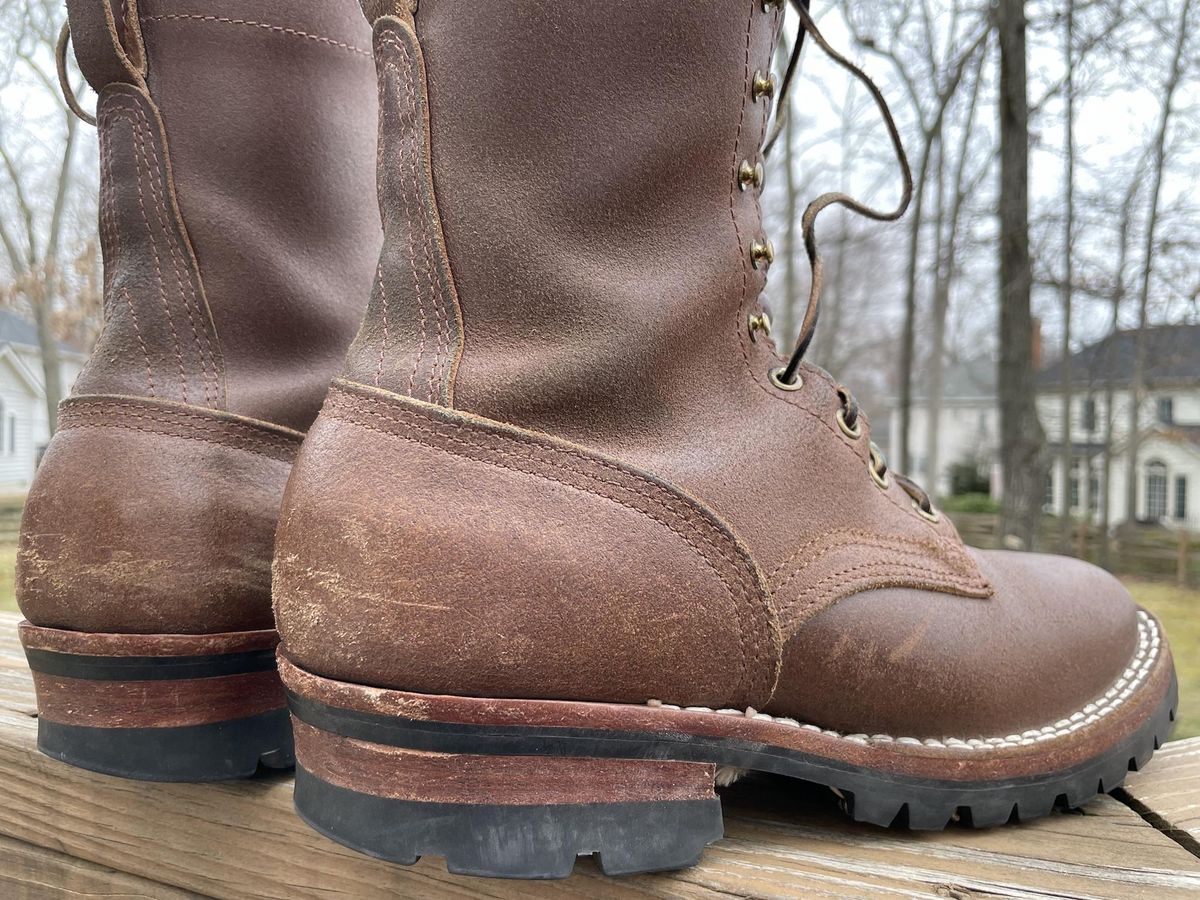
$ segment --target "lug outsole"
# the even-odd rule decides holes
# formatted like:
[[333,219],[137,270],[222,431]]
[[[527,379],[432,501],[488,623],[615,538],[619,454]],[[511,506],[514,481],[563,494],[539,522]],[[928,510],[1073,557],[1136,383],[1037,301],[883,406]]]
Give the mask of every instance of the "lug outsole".
[[296,772],[295,806],[301,818],[328,838],[370,856],[403,865],[412,865],[425,855],[443,858],[450,873],[502,878],[553,879],[569,877],[579,856],[595,855],[602,871],[609,875],[625,875],[685,868],[697,864],[705,847],[723,836],[720,799],[629,803],[549,804],[525,806],[419,802],[380,797],[343,788],[319,779],[300,766]]
[[261,768],[284,769],[292,767],[295,761],[291,723],[285,708],[238,720],[187,726],[147,728],[106,728],[71,725],[40,718],[38,728],[38,749],[48,756],[80,768],[118,777],[147,781],[172,782],[209,782],[251,777]]
[[[772,773],[835,789],[854,821],[882,827],[937,831],[954,824],[978,829],[1041,818],[1056,809],[1074,808],[1121,785],[1129,771],[1139,770],[1169,735],[1178,702],[1175,677],[1156,707],[1132,732],[1098,756],[1065,770],[1002,780],[969,782],[905,776],[764,745],[698,737],[664,743],[647,734],[640,746],[634,734],[565,728],[566,734],[518,726],[479,726],[396,719],[321,704],[293,694],[288,698],[296,718],[310,726],[383,747],[402,747],[451,759],[460,754],[517,759],[541,757],[668,759]],[[577,856],[594,855],[603,872],[614,874],[671,870],[695,864],[705,846],[721,837],[720,799],[629,803],[565,803],[536,805],[472,803],[433,803],[378,795],[333,784],[305,769],[303,752],[297,770],[295,804],[301,817],[324,835],[365,854],[408,865],[423,856],[444,856],[450,872],[512,878],[561,878],[570,875]]]

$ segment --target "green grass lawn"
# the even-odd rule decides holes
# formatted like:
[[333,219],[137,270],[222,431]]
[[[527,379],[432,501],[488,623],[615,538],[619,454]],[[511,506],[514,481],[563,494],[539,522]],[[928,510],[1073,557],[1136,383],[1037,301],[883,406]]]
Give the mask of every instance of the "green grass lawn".
[[1200,736],[1200,591],[1184,589],[1170,584],[1139,581],[1126,579],[1125,583],[1137,601],[1157,616],[1162,623],[1171,646],[1180,685],[1180,708],[1173,739]]
[[[1181,697],[1181,711],[1173,737],[1180,738],[1200,735],[1200,591],[1182,589],[1169,584],[1130,580],[1125,581],[1136,600],[1160,618],[1171,644],[1180,681]],[[16,547],[11,545],[0,545],[0,610],[17,611],[14,595],[14,570]]]

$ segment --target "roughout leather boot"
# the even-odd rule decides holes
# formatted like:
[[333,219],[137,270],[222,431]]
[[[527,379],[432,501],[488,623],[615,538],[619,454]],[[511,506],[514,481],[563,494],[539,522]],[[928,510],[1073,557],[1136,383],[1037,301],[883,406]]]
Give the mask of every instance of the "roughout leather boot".
[[104,264],[105,325],[95,351],[60,410],[60,420],[25,507],[18,561],[17,597],[28,621],[20,627],[39,698],[39,747],[52,756],[100,772],[157,780],[205,780],[252,774],[259,763],[288,766],[293,752],[284,697],[274,663],[275,634],[270,603],[270,561],[280,500],[292,461],[358,326],[378,258],[381,236],[373,189],[376,103],[369,31],[354,0],[68,0],[71,36],[79,66],[99,95],[100,233]]
[[399,863],[441,854],[456,873],[549,877],[569,874],[577,854],[595,853],[609,874],[688,866],[723,830],[713,782],[749,769],[791,776],[837,789],[855,820],[927,829],[958,819],[980,826],[1033,817],[1115,787],[1167,734],[1176,698],[1170,654],[1157,625],[1108,574],[1076,560],[970,550],[917,486],[888,472],[848,391],[810,363],[789,366],[765,337],[760,300],[771,255],[760,217],[759,162],[771,104],[770,64],[783,4],[758,0],[644,0],[590,4],[421,0],[416,5],[370,2],[380,94],[380,201],[386,238],[367,319],[295,464],[284,499],[273,578],[282,670],[296,727],[297,809],[313,826],[344,844]]

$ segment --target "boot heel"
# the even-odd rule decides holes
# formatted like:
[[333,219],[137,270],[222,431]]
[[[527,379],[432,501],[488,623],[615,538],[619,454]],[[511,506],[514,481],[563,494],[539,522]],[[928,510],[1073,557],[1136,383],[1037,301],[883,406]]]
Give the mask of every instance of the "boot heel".
[[112,775],[152,781],[209,781],[251,776],[261,764],[274,768],[289,768],[294,760],[285,696],[276,670],[274,648],[278,640],[273,630],[215,635],[162,635],[94,634],[39,627],[23,621],[18,629],[33,675],[38,707],[38,748],[47,755],[79,767]]
[[409,865],[424,855],[442,856],[451,873],[510,878],[564,878],[571,874],[577,855],[595,854],[601,870],[610,875],[677,869],[697,864],[705,845],[723,836],[720,802],[714,795],[714,765],[660,760],[541,756],[482,755],[415,750],[338,735],[302,721],[297,712],[295,722],[297,761],[295,804],[302,819],[333,840],[375,857]]

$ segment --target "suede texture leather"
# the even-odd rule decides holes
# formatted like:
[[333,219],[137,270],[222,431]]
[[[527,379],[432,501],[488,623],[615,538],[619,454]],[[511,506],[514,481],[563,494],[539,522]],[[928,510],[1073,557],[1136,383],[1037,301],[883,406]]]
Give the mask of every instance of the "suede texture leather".
[[18,555],[17,592],[23,614],[33,623],[46,627],[109,633],[215,633],[273,627],[268,597],[274,529],[285,482],[302,437],[298,432],[174,403],[121,397],[89,397],[65,400],[60,412],[60,427],[48,449],[26,502]]
[[116,633],[202,633],[271,627],[269,564],[283,486],[303,431],[311,424],[361,317],[383,235],[373,197],[376,103],[369,30],[354,0],[279,0],[275,2],[70,0],[68,11],[77,61],[98,95],[100,154],[100,235],[104,262],[105,324],[91,358],[76,382],[25,505],[17,577],[18,600],[30,621],[41,626]]
[[698,697],[708,703],[766,702],[773,692],[781,638],[752,561],[730,532],[695,502],[666,484],[561,442],[416,402],[335,384],[288,487],[275,564],[277,621],[292,660],[333,677],[438,692],[446,689],[486,695],[644,701],[648,669],[661,699],[677,702]]
[[[738,181],[741,162],[757,163],[770,109],[753,89],[756,73],[768,72],[782,14],[757,0],[583,4],[419,0],[414,22],[386,16],[376,23],[377,57],[390,97],[380,35],[394,33],[413,72],[411,107],[383,121],[381,184],[394,184],[394,168],[425,151],[421,131],[427,113],[430,181],[379,193],[390,228],[383,257],[392,273],[408,239],[445,250],[462,323],[462,352],[442,400],[422,378],[417,324],[383,326],[378,296],[346,366],[360,385],[352,417],[340,398],[323,412],[293,475],[278,546],[276,609],[287,653],[315,673],[364,684],[446,694],[643,701],[668,697],[683,705],[753,706],[851,732],[879,729],[906,736],[1005,735],[1041,725],[1102,695],[1127,665],[1138,640],[1135,608],[1118,582],[1082,563],[968,551],[948,520],[927,520],[895,479],[879,485],[868,470],[870,424],[854,435],[837,424],[844,399],[829,374],[805,364],[799,390],[779,389],[768,374],[783,362],[771,342],[748,330],[767,272],[750,247],[764,237],[759,196]],[[500,470],[492,436],[513,429],[529,444],[572,447],[572,469],[612,464],[687,499],[689,518],[720,523],[754,563],[757,597],[731,607],[670,534],[604,504]],[[438,416],[404,396],[454,406],[442,416],[460,420],[441,459],[411,432],[415,415]],[[714,644],[721,628],[745,634],[740,607],[778,628],[781,643]],[[481,648],[490,637],[501,660],[486,660]],[[430,197],[441,221],[423,219]]]

